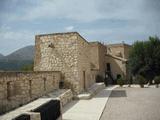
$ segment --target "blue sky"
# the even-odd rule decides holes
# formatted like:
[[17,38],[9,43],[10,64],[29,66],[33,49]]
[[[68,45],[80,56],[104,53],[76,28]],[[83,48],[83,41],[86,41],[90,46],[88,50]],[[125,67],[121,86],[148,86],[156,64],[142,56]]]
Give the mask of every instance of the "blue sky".
[[123,41],[130,44],[137,40],[146,40],[150,36],[160,36],[160,0],[0,0],[0,53],[6,55],[22,47],[29,45],[34,45],[34,36],[37,34],[76,31],[80,33],[86,40],[91,41],[99,41],[103,42],[107,44],[112,43],[119,43]]

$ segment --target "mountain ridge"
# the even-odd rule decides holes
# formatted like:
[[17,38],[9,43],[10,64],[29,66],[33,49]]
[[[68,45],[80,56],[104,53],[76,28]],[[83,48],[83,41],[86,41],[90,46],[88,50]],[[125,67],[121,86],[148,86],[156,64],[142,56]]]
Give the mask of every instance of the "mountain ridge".
[[4,55],[0,53],[0,59],[9,60],[33,60],[34,56],[34,46],[32,45],[28,46],[27,46],[19,49],[13,52],[6,56],[4,56]]
[[0,53],[0,59],[4,59],[5,56],[4,55]]
[[26,65],[30,65],[33,64],[34,54],[34,46],[32,45],[28,46],[27,46],[19,49],[6,56],[4,56],[4,55],[0,53],[0,71],[18,71],[22,70],[22,67]]

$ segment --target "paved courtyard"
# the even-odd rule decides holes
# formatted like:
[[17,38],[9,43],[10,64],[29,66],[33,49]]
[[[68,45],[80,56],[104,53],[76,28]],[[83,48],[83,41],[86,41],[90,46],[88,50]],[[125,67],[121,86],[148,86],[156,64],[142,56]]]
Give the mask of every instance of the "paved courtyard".
[[117,89],[113,90],[106,105],[105,109],[102,115],[100,120],[160,120],[160,88],[115,88]]
[[78,100],[80,101],[75,100],[70,103],[64,107],[63,112],[63,120],[99,120],[104,109],[107,101],[110,95],[112,89],[113,89],[117,86],[112,86],[108,87],[104,89],[97,94],[91,99],[87,100]]

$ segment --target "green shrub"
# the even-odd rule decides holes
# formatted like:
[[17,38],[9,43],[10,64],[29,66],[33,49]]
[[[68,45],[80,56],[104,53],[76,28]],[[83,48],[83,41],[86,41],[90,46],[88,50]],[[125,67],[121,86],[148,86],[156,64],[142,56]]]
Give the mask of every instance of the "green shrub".
[[118,78],[117,80],[117,84],[121,86],[121,87],[125,84],[125,80],[122,78]]
[[154,81],[156,85],[157,89],[159,87],[160,81],[160,76],[156,76],[154,79]]
[[21,71],[33,71],[34,66],[33,63],[31,64],[27,64],[23,66],[22,65]]
[[103,82],[104,82],[104,80],[103,76],[99,75],[97,75],[96,78],[96,83]]
[[143,88],[145,83],[146,83],[146,79],[141,75],[137,75],[136,77],[136,81],[137,80],[139,85]]
[[155,84],[160,84],[160,76],[156,76],[154,79]]

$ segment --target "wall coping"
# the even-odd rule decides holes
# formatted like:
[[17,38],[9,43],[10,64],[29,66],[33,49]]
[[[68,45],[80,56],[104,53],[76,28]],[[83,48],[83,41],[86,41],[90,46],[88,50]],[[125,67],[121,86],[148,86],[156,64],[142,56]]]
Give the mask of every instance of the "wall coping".
[[57,72],[62,72],[60,71],[0,71],[0,73],[47,73],[50,72],[48,73]]
[[109,47],[113,47],[126,46],[131,47],[133,46],[125,43],[117,43],[115,44],[109,44],[105,46]]
[[60,33],[55,33],[43,34],[35,35],[38,37],[46,36],[53,35],[59,35],[72,34],[80,34],[77,32],[58,32]]
[[128,60],[124,58],[118,57],[114,55],[108,54],[106,54],[106,56],[111,57],[118,60],[125,62],[129,61]]
[[35,37],[40,37],[54,35],[52,36],[57,35],[64,35],[71,34],[75,34],[82,38],[86,43],[90,44],[88,41],[77,32],[62,32],[60,33],[55,33],[43,34],[35,35]]

